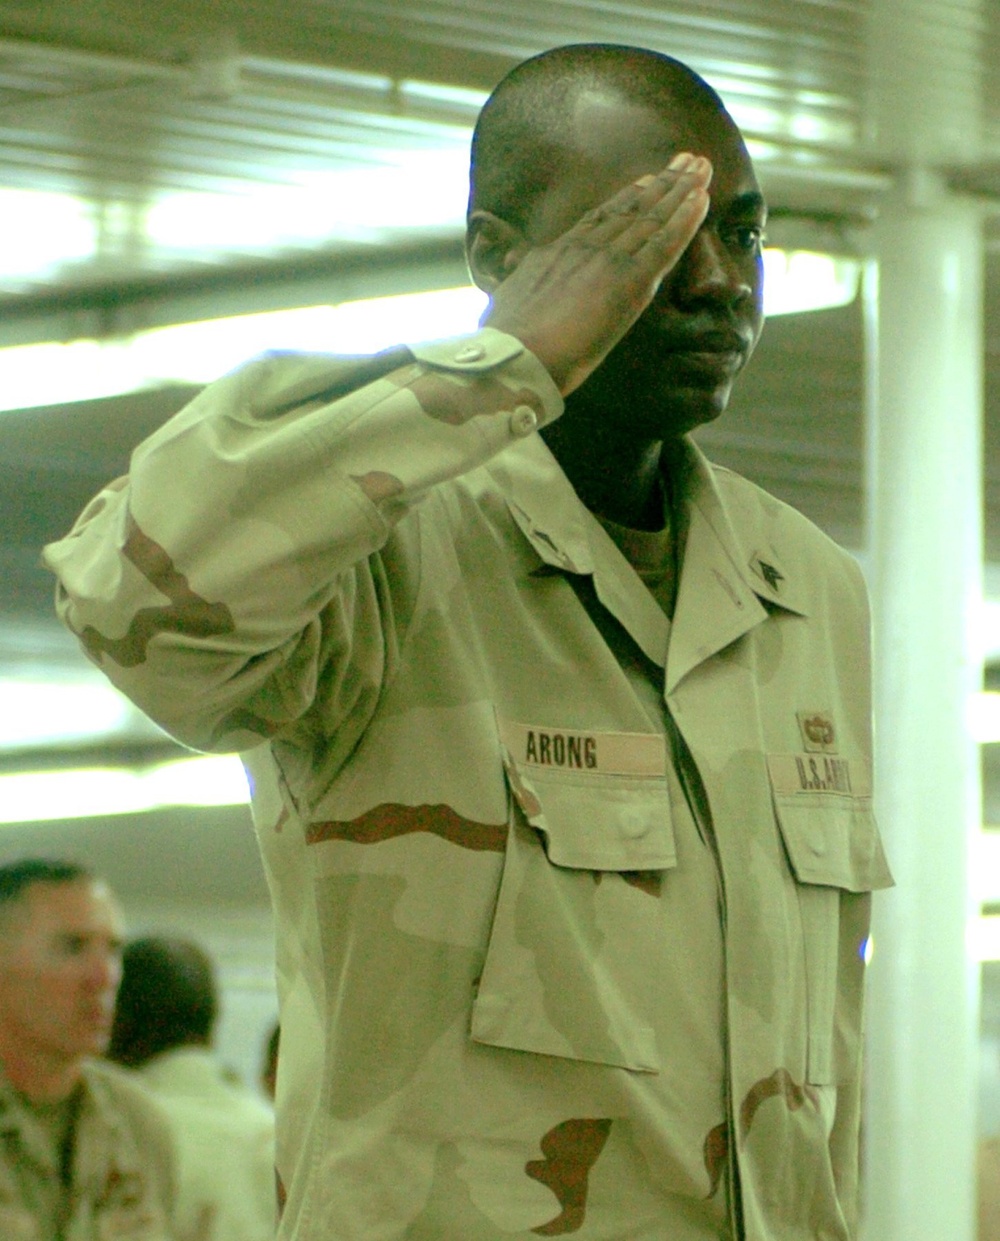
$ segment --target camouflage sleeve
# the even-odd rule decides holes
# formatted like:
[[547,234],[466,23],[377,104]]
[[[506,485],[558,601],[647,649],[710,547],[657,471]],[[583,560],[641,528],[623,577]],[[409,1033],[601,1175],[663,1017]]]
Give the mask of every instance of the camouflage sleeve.
[[[320,652],[336,648],[344,687],[353,682],[348,667],[357,656],[360,680],[377,681],[381,597],[366,562],[384,546],[395,523],[436,484],[468,471],[559,415],[562,399],[541,363],[514,338],[486,327],[473,336],[399,352],[376,379],[370,362],[274,355],[260,359],[212,385],[134,452],[129,475],[112,483],[91,502],[67,537],[45,548],[44,563],[58,575],[57,611],[108,677],[166,730],[195,749],[244,749],[275,734],[306,712],[315,693]],[[339,696],[340,710],[349,714],[358,689]],[[367,652],[352,649],[359,634]]]

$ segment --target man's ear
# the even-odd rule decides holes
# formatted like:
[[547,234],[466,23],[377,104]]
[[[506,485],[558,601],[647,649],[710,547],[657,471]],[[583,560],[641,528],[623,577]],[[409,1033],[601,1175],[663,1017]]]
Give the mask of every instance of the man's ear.
[[527,243],[520,229],[488,211],[477,209],[471,213],[468,219],[466,237],[466,256],[469,269],[475,284],[486,293],[491,294],[495,289],[517,265],[527,248]]

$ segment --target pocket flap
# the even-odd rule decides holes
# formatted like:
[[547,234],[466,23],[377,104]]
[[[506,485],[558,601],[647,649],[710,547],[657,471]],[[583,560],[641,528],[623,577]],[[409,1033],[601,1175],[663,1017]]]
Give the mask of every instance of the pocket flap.
[[824,800],[815,799],[808,806],[804,800],[775,798],[777,818],[793,872],[800,882],[835,887],[858,893],[892,887],[893,880],[886,860],[877,826],[868,799],[844,797]]
[[666,778],[606,776],[597,774],[571,775],[563,772],[527,771],[509,759],[507,769],[512,791],[528,822],[543,835],[547,857],[554,865],[571,869],[624,872],[673,868],[677,861]]
[[870,768],[864,760],[823,754],[804,753],[800,754],[769,754],[767,764],[776,815],[792,870],[799,882],[839,888],[857,893],[892,887],[893,883],[872,809]]

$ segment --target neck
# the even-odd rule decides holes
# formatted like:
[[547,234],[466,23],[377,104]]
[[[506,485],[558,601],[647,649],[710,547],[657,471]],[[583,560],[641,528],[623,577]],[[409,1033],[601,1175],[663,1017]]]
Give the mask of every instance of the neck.
[[585,506],[590,510],[620,525],[636,529],[656,530],[663,526],[663,498],[660,463],[662,444],[658,442],[626,440],[618,431],[608,431],[606,422],[574,417],[569,407],[563,417],[542,430],[542,435]]
[[42,1054],[35,1050],[28,1051],[0,1044],[0,1066],[6,1079],[17,1092],[36,1104],[59,1103],[71,1095],[81,1079],[83,1059],[79,1058],[67,1061],[65,1057]]

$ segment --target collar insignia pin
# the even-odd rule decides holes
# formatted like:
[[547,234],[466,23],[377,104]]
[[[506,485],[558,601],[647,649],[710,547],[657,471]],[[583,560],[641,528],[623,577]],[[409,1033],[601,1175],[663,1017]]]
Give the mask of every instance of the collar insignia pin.
[[759,559],[758,563],[761,575],[773,591],[777,592],[779,588],[778,583],[784,580],[784,575],[777,570],[774,566]]

